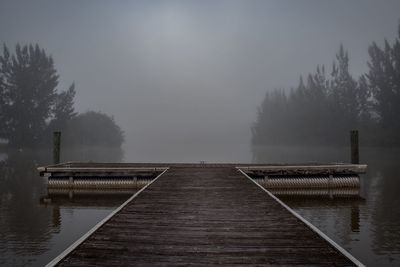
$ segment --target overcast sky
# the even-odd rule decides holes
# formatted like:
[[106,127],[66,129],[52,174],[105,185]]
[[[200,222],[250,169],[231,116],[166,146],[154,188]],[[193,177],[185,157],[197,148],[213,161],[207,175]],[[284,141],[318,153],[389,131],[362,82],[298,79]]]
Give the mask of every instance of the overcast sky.
[[317,64],[326,64],[329,68],[341,42],[349,52],[351,72],[356,76],[366,71],[367,49],[373,40],[381,44],[385,37],[392,41],[397,35],[397,27],[400,16],[400,0],[347,0],[239,1],[86,1],[0,1],[0,41],[12,47],[17,43],[37,43],[54,57],[56,67],[60,75],[60,90],[67,88],[74,80],[76,84],[76,109],[81,112],[89,110],[101,111],[113,115],[126,134],[126,161],[250,161],[250,127],[256,116],[256,111],[266,91],[278,87],[288,88],[296,86],[300,75],[314,70]]

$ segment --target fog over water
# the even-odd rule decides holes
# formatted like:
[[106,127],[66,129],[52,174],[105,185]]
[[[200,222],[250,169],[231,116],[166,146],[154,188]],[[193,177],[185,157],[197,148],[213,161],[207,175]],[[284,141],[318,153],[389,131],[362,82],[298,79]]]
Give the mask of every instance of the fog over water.
[[227,1],[78,1],[2,1],[0,3],[0,42],[12,47],[17,43],[37,43],[54,57],[55,64],[60,76],[60,89],[65,89],[75,80],[76,88],[75,107],[80,112],[94,110],[112,114],[126,134],[125,151],[125,161],[250,161],[250,126],[255,121],[257,108],[266,91],[281,87],[289,88],[297,85],[299,75],[313,71],[318,63],[330,65],[341,42],[350,53],[350,71],[357,76],[366,71],[367,48],[374,40],[381,44],[384,38],[396,37],[400,6],[399,1],[335,1]]
[[[137,191],[139,187],[129,190],[49,190],[47,178],[39,177],[37,167],[52,163],[53,131],[61,131],[61,161],[122,162],[202,162],[305,163],[350,162],[349,130],[359,130],[360,162],[368,164],[367,173],[361,176],[361,187],[345,188],[275,191],[274,194],[368,266],[398,266],[400,261],[399,159],[400,151],[400,5],[400,0],[254,0],[110,1],[0,0],[0,45],[4,44],[10,49],[0,49],[0,266],[42,266],[50,261]],[[56,76],[49,55],[53,57],[59,83],[55,93]],[[334,60],[338,68],[331,67]]]

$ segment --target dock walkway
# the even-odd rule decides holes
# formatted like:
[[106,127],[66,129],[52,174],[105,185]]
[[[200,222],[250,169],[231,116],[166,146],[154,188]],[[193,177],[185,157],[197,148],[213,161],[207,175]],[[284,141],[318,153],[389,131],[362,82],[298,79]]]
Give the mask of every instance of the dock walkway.
[[183,166],[171,167],[155,181],[67,255],[56,263],[60,266],[106,266],[127,265],[142,266],[185,265],[201,266],[228,265],[277,265],[354,266],[354,262],[347,257],[279,203],[233,166]]

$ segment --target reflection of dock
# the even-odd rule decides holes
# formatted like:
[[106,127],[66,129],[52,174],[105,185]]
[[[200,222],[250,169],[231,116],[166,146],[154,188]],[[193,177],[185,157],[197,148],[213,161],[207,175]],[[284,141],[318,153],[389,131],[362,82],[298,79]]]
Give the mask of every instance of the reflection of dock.
[[[168,164],[169,168],[142,189],[53,261],[49,264],[63,266],[100,265],[104,266],[117,265],[234,265],[255,264],[272,265],[328,265],[347,266],[362,265],[357,260],[304,219],[246,175],[248,165],[239,166],[231,164]],[[334,173],[334,167],[324,166],[322,170]],[[349,166],[355,174],[359,169],[359,165]],[[308,169],[303,167],[302,175]]]
[[89,207],[93,206],[98,207],[117,207],[140,189],[104,189],[100,190],[96,189],[77,189],[59,188],[55,189],[50,187],[46,196],[44,196],[40,199],[40,203],[46,205],[60,206],[67,207],[75,206],[80,207]]
[[47,195],[40,198],[40,203],[43,205],[48,205],[62,207],[80,207],[84,208],[89,207],[117,207],[120,205],[138,191],[133,189],[131,190],[89,190],[91,191],[85,190],[49,189]]
[[276,188],[268,189],[268,191],[278,197],[286,197],[286,196],[302,198],[359,198],[360,192],[359,186],[352,188],[329,188],[311,189],[293,188],[295,189],[286,188],[280,189],[282,188]]

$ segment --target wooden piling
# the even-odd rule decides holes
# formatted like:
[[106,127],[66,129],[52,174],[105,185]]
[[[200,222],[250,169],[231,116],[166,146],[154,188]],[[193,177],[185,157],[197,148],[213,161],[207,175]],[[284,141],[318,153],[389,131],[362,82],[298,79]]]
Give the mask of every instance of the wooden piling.
[[351,163],[354,164],[359,164],[359,147],[358,134],[358,130],[353,130],[351,131],[350,132],[351,152]]
[[53,163],[55,164],[59,164],[60,162],[60,154],[61,136],[61,132],[57,131],[53,132]]

